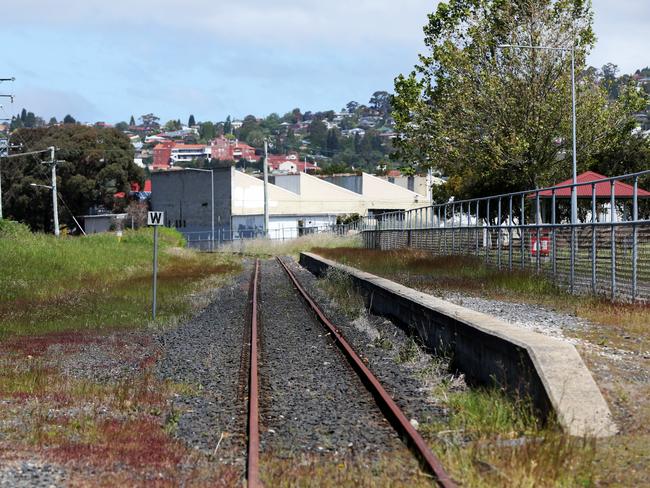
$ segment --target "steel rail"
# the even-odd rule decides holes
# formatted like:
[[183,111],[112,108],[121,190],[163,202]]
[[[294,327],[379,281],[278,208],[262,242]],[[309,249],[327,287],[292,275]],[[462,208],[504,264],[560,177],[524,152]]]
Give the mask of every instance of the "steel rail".
[[317,316],[319,320],[329,331],[336,340],[338,345],[361,379],[374,397],[380,408],[385,415],[391,418],[393,427],[406,437],[408,442],[434,477],[437,483],[444,488],[456,488],[456,484],[446,472],[440,461],[431,450],[422,437],[411,424],[406,416],[392,398],[383,387],[372,371],[368,368],[332,322],[328,318],[298,281],[294,274],[278,256],[277,260],[286,273],[296,289]]
[[251,323],[250,346],[250,367],[249,384],[248,439],[247,480],[247,488],[258,488],[262,486],[259,474],[259,453],[260,449],[259,428],[259,398],[258,365],[257,361],[258,355],[258,306],[259,260],[256,260],[251,290]]

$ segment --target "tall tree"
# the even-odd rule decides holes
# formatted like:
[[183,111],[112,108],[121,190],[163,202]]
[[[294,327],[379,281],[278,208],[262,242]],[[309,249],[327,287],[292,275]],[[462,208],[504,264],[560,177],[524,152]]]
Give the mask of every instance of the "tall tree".
[[159,122],[160,118],[151,113],[141,115],[139,119],[141,120],[142,124],[145,129],[158,129],[160,126]]
[[369,106],[374,110],[378,112],[383,116],[387,116],[390,112],[391,108],[390,101],[390,94],[385,91],[375,91],[369,101]]
[[314,151],[319,149],[326,148],[327,138],[327,126],[320,120],[316,119],[312,121],[309,127],[309,140]]
[[193,114],[192,113],[189,117],[188,124],[189,127],[194,127],[196,124],[196,122]]
[[70,115],[68,114],[64,117],[63,122],[65,124],[76,124],[76,120]]
[[[14,137],[22,142],[24,151],[45,149],[50,146],[58,147],[57,156],[62,160],[57,169],[57,183],[60,194],[74,215],[86,214],[90,206],[103,205],[112,210],[115,203],[114,193],[129,190],[131,182],[143,183],[144,171],[133,163],[134,150],[127,136],[117,130],[69,124],[67,125],[33,129],[20,129]],[[51,195],[42,189],[31,187],[31,183],[49,183],[48,174],[38,158],[27,156],[3,162],[3,202],[9,218],[27,223],[35,230],[48,231],[52,229]],[[59,207],[61,223],[74,224],[70,214],[65,207]]]
[[570,55],[555,51],[496,47],[502,44],[540,45],[575,48],[578,97],[578,154],[579,170],[585,169],[597,154],[616,139],[616,135],[629,126],[631,115],[644,101],[633,89],[615,103],[609,102],[605,91],[585,69],[585,58],[595,41],[592,28],[593,16],[590,2],[585,0],[451,0],[440,4],[424,29],[428,54],[422,55],[412,74],[398,76],[395,81],[396,95],[391,99],[398,137],[397,143],[399,156],[410,163],[439,168],[451,178],[447,190],[458,196],[474,196],[526,189],[549,184],[571,176],[571,106]]
[[206,142],[211,140],[216,137],[216,127],[212,122],[208,121],[209,122],[201,122],[199,129],[199,134],[202,141]]
[[133,115],[132,114],[129,122],[129,126],[134,127],[136,124],[135,120]]
[[164,130],[169,132],[173,131],[177,131],[183,128],[181,124],[180,121],[171,119],[163,126]]
[[224,123],[223,130],[224,135],[231,134],[232,132],[232,124],[231,117],[232,116],[228,115]]

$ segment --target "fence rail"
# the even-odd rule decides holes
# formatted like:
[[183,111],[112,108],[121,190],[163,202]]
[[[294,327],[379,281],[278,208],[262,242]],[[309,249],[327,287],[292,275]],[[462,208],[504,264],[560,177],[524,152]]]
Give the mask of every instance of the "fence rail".
[[[472,255],[480,257],[488,264],[507,270],[524,269],[546,274],[556,283],[574,292],[588,292],[620,300],[650,301],[650,193],[639,187],[639,181],[650,181],[650,170],[637,173],[565,185],[428,206],[406,211],[391,212],[365,218],[360,227],[367,248],[392,249],[408,247],[427,250],[437,255]],[[578,196],[578,221],[571,223],[570,194],[575,191]]]

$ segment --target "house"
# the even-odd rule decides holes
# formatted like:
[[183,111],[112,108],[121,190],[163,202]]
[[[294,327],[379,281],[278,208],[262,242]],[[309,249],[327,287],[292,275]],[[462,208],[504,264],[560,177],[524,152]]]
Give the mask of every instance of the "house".
[[167,169],[174,166],[192,161],[196,159],[211,158],[212,151],[210,146],[199,144],[187,144],[168,140],[164,140],[155,146],[153,150],[153,161],[152,170]]
[[276,172],[281,173],[313,172],[316,172],[322,170],[317,165],[304,161],[300,161],[298,153],[290,153],[286,155],[269,155],[267,159],[269,170],[272,173]]
[[256,153],[255,148],[247,144],[241,142],[236,139],[230,139],[222,136],[215,139],[210,142],[210,150],[211,158],[220,160],[235,161],[242,159],[252,163],[257,162],[260,157]]

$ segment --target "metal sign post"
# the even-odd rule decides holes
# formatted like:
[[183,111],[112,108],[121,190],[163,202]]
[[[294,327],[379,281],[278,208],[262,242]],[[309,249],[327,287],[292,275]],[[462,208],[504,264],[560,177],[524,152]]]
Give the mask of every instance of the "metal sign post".
[[152,211],[148,211],[148,217],[147,224],[154,227],[153,259],[153,280],[152,313],[152,320],[156,320],[157,296],[157,277],[158,245],[158,227],[164,224],[164,212]]

